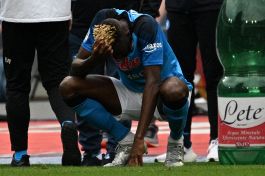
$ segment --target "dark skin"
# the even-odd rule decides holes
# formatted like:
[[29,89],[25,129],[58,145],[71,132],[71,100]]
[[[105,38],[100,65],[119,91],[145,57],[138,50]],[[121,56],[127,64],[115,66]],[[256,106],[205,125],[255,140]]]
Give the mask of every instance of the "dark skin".
[[[95,99],[101,103],[108,111],[114,115],[118,115],[121,114],[121,105],[115,88],[111,80],[107,76],[93,75],[87,75],[87,70],[100,63],[113,54],[113,50],[111,46],[107,46],[103,41],[95,41],[92,54],[81,47],[76,59],[72,62],[72,76],[65,77],[60,86],[60,91],[64,98],[71,98],[77,95],[79,95]],[[159,95],[164,102],[175,104],[180,100],[188,96],[188,88],[181,80],[176,77],[171,77],[161,83],[160,77],[161,67],[159,66],[148,66],[144,68],[144,77],[146,81],[143,94],[141,113],[135,136],[134,142],[128,163],[129,166],[143,166],[144,142],[144,137],[147,129],[152,119],[157,103],[158,97]],[[122,26],[125,36],[128,36],[129,29],[128,24],[124,21],[120,21],[120,25]],[[125,58],[114,58],[120,61]],[[88,60],[84,58],[91,56],[92,57]]]

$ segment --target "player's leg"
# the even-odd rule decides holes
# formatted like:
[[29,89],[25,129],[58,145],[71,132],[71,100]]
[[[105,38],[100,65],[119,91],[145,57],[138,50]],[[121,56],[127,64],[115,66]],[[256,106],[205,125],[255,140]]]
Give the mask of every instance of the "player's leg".
[[[106,150],[106,154],[103,159],[103,163],[101,164],[105,165],[109,163],[113,163],[112,162],[115,158],[117,152],[116,148],[117,149],[118,142],[110,135],[109,135],[106,133],[105,132],[107,139]],[[119,122],[123,124],[123,125],[129,129],[131,129],[132,121],[128,119],[123,119],[118,117]],[[104,136],[103,137],[104,139]]]
[[99,129],[95,128],[88,124],[88,122],[84,119],[77,116],[77,121],[78,121],[77,125],[79,132],[79,143],[80,143],[82,147],[82,151],[84,151],[82,160],[81,165],[84,166],[100,166],[102,165],[101,154],[101,144],[102,136]]
[[[131,124],[129,119],[133,119],[138,120],[140,116],[141,107],[142,101],[142,93],[138,93],[131,91],[124,86],[120,81],[116,79],[112,79],[114,85],[118,95],[120,102],[122,110],[122,112],[120,116],[119,115],[121,123],[126,121],[127,125],[124,123],[123,124],[129,128],[130,128]],[[134,139],[134,134],[130,132],[125,136],[125,138],[120,141],[118,141],[117,146],[115,152],[116,153],[115,157],[112,162],[105,165],[103,166],[107,167],[118,166],[122,166],[126,165],[129,158]]]
[[[101,152],[101,147],[102,135],[100,131],[100,130],[90,126],[85,120],[79,118],[79,116],[76,116],[77,124],[77,128],[79,132],[78,139],[79,139],[79,143],[81,146],[81,150],[84,151],[81,163],[82,166],[101,166],[103,161]],[[82,44],[83,38],[75,33],[74,31],[70,31],[69,38],[69,42],[70,58],[72,59],[76,58],[74,56],[77,54],[81,44]],[[98,74],[103,75],[104,73],[104,65],[99,64],[99,65],[92,70],[91,69],[89,74]]]
[[189,91],[187,85],[183,81],[176,77],[171,77],[163,82],[160,88],[160,95],[159,110],[163,117],[168,121],[169,125],[171,131],[168,140],[167,156],[166,157],[165,165],[170,167],[173,166],[182,166],[183,164],[184,151],[183,146],[183,132],[186,122],[189,106],[189,101],[188,99],[189,95]]
[[[188,81],[194,85],[194,76],[196,68],[196,47],[198,43],[198,40],[192,16],[189,14],[185,14],[174,12],[168,12],[168,18],[170,22],[170,26],[168,30],[168,39],[171,46],[180,64],[183,73],[185,77]],[[192,150],[191,131],[192,117],[192,113],[195,107],[194,100],[195,94],[193,89],[191,96],[189,111],[186,124],[184,130],[184,149],[187,151],[184,156],[184,161],[194,161],[196,158],[196,154]]]
[[129,130],[116,120],[112,115],[119,115],[121,112],[121,107],[118,95],[114,86],[110,78],[106,76],[94,75],[89,75],[85,78],[67,77],[63,80],[61,84],[60,89],[65,101],[70,105],[79,116],[85,120],[92,126],[102,130],[107,131],[111,135],[118,141],[122,140],[127,134]]
[[117,79],[99,75],[89,75],[85,78],[67,77],[61,84],[61,92],[65,100],[69,106],[72,106],[77,115],[84,120],[89,124],[94,127],[105,131],[113,137],[118,143],[118,148],[116,156],[112,163],[107,164],[113,166],[117,166],[125,165],[129,156],[129,152],[132,145],[134,139],[134,135],[123,125],[114,118],[114,115],[119,115],[122,111],[121,102],[116,90],[117,86],[115,86],[112,80],[116,80],[116,82],[120,82]]
[[[127,162],[133,142],[134,138],[134,134],[130,132],[128,128],[123,125],[114,118],[113,115],[119,115],[130,107],[133,107],[133,110],[137,110],[137,113],[140,114],[141,100],[142,96],[138,93],[133,92],[128,90],[119,80],[105,76],[95,75],[89,75],[85,78],[67,77],[61,84],[61,92],[64,97],[66,102],[71,105],[80,117],[85,119],[88,123],[97,128],[103,130],[107,132],[114,137],[118,144],[115,157],[112,163],[110,163],[106,166],[118,166],[125,165]],[[131,103],[136,104],[135,107],[130,105]],[[138,117],[140,115],[135,115]]]

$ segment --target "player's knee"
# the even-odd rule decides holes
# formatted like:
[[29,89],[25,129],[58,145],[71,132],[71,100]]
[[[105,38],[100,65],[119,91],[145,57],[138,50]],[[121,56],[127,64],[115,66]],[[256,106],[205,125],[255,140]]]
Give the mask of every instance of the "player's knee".
[[72,97],[72,96],[74,93],[74,84],[75,86],[73,78],[70,76],[68,76],[64,78],[62,82],[61,82],[59,86],[59,90],[63,98],[66,99]]
[[184,83],[172,82],[168,82],[164,84],[160,87],[160,94],[164,102],[175,104],[178,104],[178,102],[182,102],[188,98],[189,92],[187,87]]

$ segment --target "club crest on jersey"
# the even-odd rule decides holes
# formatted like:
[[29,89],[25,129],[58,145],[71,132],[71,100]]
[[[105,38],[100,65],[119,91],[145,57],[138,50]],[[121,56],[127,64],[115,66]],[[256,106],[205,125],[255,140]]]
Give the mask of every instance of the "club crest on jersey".
[[131,60],[128,59],[128,57],[122,62],[117,63],[119,67],[122,71],[126,71],[131,70],[138,67],[139,66],[141,62],[139,57],[137,57]]
[[156,51],[158,48],[162,48],[162,43],[155,43],[151,44],[148,44],[143,50],[144,52],[148,52],[148,53]]

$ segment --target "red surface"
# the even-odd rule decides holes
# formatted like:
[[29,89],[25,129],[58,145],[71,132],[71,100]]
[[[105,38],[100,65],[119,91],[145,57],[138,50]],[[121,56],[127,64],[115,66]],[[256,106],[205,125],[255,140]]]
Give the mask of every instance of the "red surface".
[[[30,121],[29,140],[29,154],[34,155],[54,155],[62,153],[62,147],[60,137],[60,127],[58,121]],[[167,139],[169,130],[167,130],[165,126],[166,122],[157,122],[156,124],[161,128],[161,132],[159,134],[159,147],[153,148],[148,148],[148,153],[151,155],[156,155],[163,154],[166,150]],[[10,143],[8,130],[6,122],[0,122],[0,156],[11,156],[12,154],[10,147]],[[207,148],[208,146],[209,134],[192,134],[193,149],[197,154],[202,155],[206,155]],[[193,118],[193,123],[200,122],[208,122],[208,120],[205,116]],[[207,129],[209,127],[195,127],[199,129],[203,128]],[[135,128],[137,124],[135,121],[132,126]],[[164,127],[162,130],[162,126]]]

